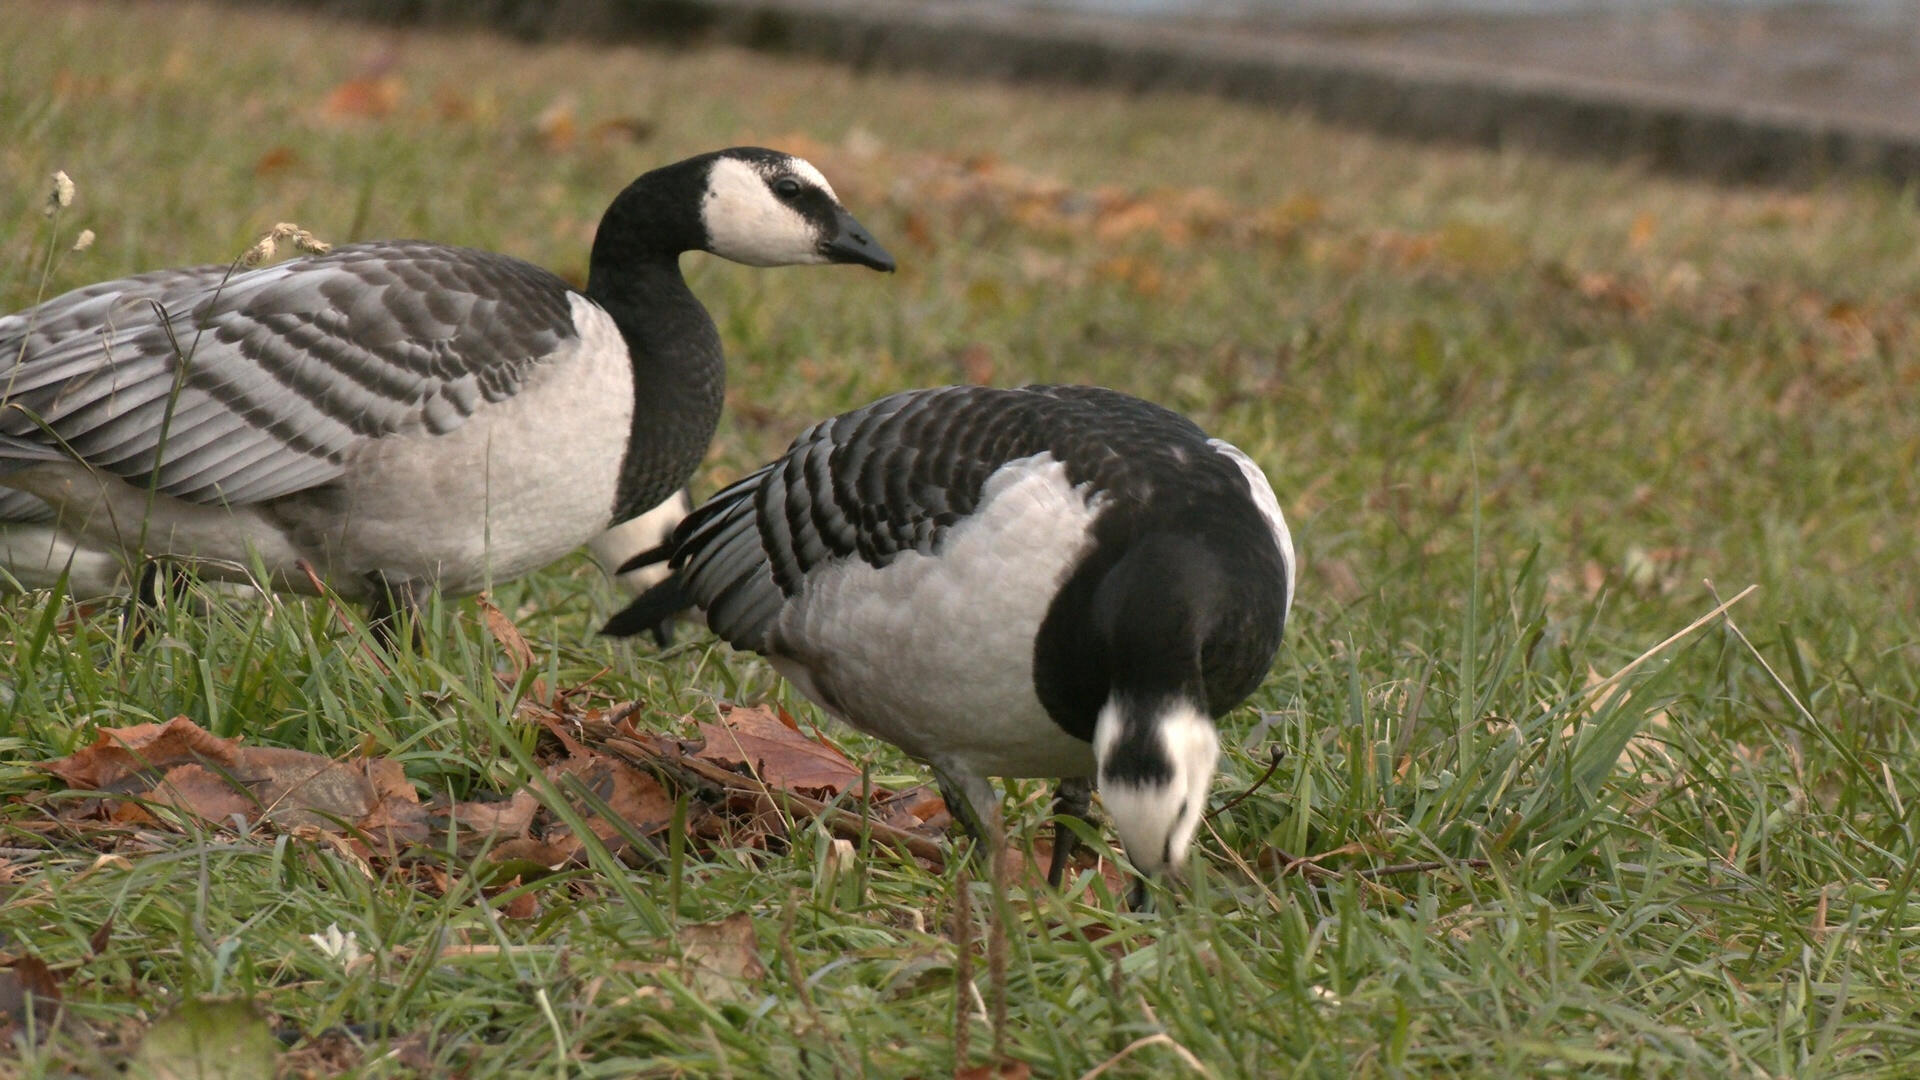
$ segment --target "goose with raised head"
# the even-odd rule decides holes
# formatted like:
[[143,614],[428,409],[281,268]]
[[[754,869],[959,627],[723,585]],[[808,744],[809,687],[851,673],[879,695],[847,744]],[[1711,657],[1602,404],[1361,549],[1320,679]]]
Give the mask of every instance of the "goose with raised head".
[[0,319],[0,523],[50,517],[62,532],[127,556],[192,561],[204,577],[243,576],[257,561],[276,588],[310,591],[309,569],[341,595],[369,601],[380,626],[432,587],[457,596],[538,568],[670,497],[702,458],[722,410],[724,369],[719,332],[680,274],[679,255],[697,249],[752,266],[847,262],[890,271],[894,261],[847,211],[817,169],[798,157],[760,148],[734,148],[694,157],[641,175],[613,200],[596,230],[584,291],[543,269],[506,255],[412,240],[360,243],[246,272],[218,266],[159,271],[90,286]]
[[[1257,689],[1277,653],[1294,590],[1295,559],[1287,524],[1265,475],[1246,454],[1165,408],[1104,388],[1036,386],[1012,390],[957,386],[899,393],[807,429],[783,456],[722,491],[686,518],[663,551],[673,574],[612,620],[607,633],[633,634],[688,603],[730,644],[759,653],[821,707],[931,766],[956,817],[975,835],[990,835],[1000,804],[988,777],[1060,777],[1057,811],[1078,815],[1095,783],[1131,862],[1146,876],[1180,868],[1205,809],[1220,743],[1214,721]],[[1057,829],[1050,880],[1058,884],[1073,846],[1072,833]]]

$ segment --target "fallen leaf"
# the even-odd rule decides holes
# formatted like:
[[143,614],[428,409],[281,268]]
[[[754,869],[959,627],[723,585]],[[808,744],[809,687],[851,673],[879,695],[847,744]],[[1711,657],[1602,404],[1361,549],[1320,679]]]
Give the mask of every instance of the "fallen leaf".
[[[516,685],[535,664],[535,656],[531,647],[512,621],[492,600],[489,594],[483,592],[475,598],[487,629],[506,653],[513,670],[513,681]],[[529,690],[529,696],[536,701],[544,702],[547,697],[544,686],[537,680]]]
[[253,1080],[273,1076],[279,1051],[278,1040],[250,1002],[239,1000],[193,999],[185,1002],[149,1027],[125,1074],[137,1080]]
[[995,365],[992,350],[978,343],[967,345],[961,352],[957,362],[966,382],[975,385],[987,385],[992,382],[995,372]]
[[551,103],[536,118],[534,124],[535,133],[547,149],[557,151],[571,147],[577,137],[577,122],[575,116],[575,104],[571,96],[562,96]]
[[680,975],[689,988],[704,999],[737,997],[768,973],[759,956],[752,915],[742,912],[717,922],[684,927],[677,933],[681,956]]
[[[568,777],[591,792],[619,821],[612,821],[597,812],[588,800],[569,800],[597,838],[617,854],[627,847],[627,834],[654,835],[671,826],[675,801],[653,776],[615,758],[597,753],[574,756],[548,767],[546,774],[564,794],[569,788],[561,782]],[[579,849],[579,841],[564,824],[547,834],[546,840],[571,855]]]
[[254,162],[253,171],[256,176],[264,178],[282,173],[299,163],[300,157],[292,148],[285,145],[278,145],[265,152]]
[[463,850],[471,843],[474,847],[527,837],[539,804],[538,798],[530,790],[516,791],[508,800],[485,802],[474,801],[454,804],[441,812],[457,830]]
[[398,76],[388,75],[383,77],[351,79],[337,85],[329,94],[322,106],[322,113],[330,118],[378,118],[387,116],[395,110],[405,95],[406,85]]
[[8,1026],[24,1027],[31,1015],[33,1029],[42,1035],[53,1027],[60,1010],[62,995],[57,981],[46,964],[35,956],[21,956],[0,972],[0,1022],[0,1032]]
[[148,801],[186,811],[206,822],[217,825],[232,825],[234,816],[251,821],[260,810],[260,802],[227,775],[220,775],[197,763],[173,767],[156,784],[146,797]]
[[655,134],[656,126],[653,121],[637,117],[620,117],[600,121],[593,126],[589,133],[591,140],[602,146],[643,142]]
[[279,1075],[294,1077],[336,1077],[359,1073],[364,1064],[364,1045],[361,1039],[342,1029],[332,1028],[310,1037],[304,1043],[284,1054],[279,1063]]
[[372,811],[380,800],[362,762],[337,762],[323,756],[289,749],[260,747],[243,749],[234,769],[235,777],[247,785],[264,808],[264,819],[283,826],[306,824],[338,827],[358,822]]
[[159,769],[178,764],[210,762],[231,765],[237,753],[238,741],[213,736],[185,717],[177,717],[163,724],[141,724],[123,728],[101,729],[92,745],[68,757],[41,763],[39,767],[63,779],[71,788],[106,791],[131,775],[149,769]]
[[860,770],[837,749],[788,728],[772,711],[763,707],[736,707],[727,712],[720,723],[703,723],[698,726],[707,744],[693,756],[734,769],[745,766],[770,787],[820,798],[831,798],[860,783]]
[[1645,250],[1653,238],[1657,223],[1653,213],[1643,210],[1635,216],[1630,226],[1628,234],[1628,246],[1631,251],[1638,252]]

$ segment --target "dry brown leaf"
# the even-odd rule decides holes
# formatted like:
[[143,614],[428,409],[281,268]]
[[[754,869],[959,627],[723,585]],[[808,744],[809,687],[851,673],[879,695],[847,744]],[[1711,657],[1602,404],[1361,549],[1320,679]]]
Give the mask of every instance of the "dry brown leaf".
[[264,178],[284,172],[298,164],[300,160],[299,155],[290,147],[283,144],[275,146],[264,153],[254,162],[253,171],[256,176]]
[[[626,828],[595,813],[585,805],[576,806],[594,835],[616,853],[626,848],[626,832],[647,836],[664,831],[672,822],[675,801],[654,777],[619,760],[595,752],[584,756],[577,755],[548,767],[546,774],[558,787],[564,777],[572,777],[611,809]],[[564,825],[548,832],[546,840],[571,855],[578,850],[579,842]]]
[[164,724],[142,724],[121,728],[101,729],[92,745],[68,757],[39,764],[74,788],[85,790],[106,790],[135,773],[187,763],[233,764],[238,750],[237,740],[215,737],[185,717],[177,717]]
[[638,117],[619,117],[600,121],[594,125],[589,134],[591,139],[597,144],[603,146],[643,142],[655,134],[656,126],[653,121]]
[[383,801],[391,800],[406,803],[418,804],[418,795],[412,784],[406,777],[404,769],[398,762],[383,758],[368,758],[363,760],[367,775],[376,797]]
[[55,1016],[61,1006],[62,993],[54,975],[43,961],[33,956],[21,956],[0,972],[0,1034],[23,1023],[31,1010],[35,1029],[43,1034],[52,1029]]
[[937,251],[937,245],[931,228],[925,215],[917,210],[910,210],[904,216],[902,223],[902,233],[910,243],[927,252]]
[[992,350],[979,343],[968,344],[961,352],[957,361],[965,381],[973,385],[989,385],[993,380],[996,368]]
[[463,849],[467,842],[496,844],[505,840],[526,838],[539,806],[537,797],[530,791],[524,789],[514,793],[508,800],[488,802],[461,802],[444,809],[444,814],[460,832]]
[[484,592],[476,596],[475,600],[481,611],[485,626],[506,653],[513,668],[515,683],[533,667],[535,660],[533,650],[517,627],[493,601],[489,593]]
[[146,798],[151,802],[172,807],[192,814],[210,824],[231,825],[236,815],[245,821],[256,817],[260,807],[258,802],[229,778],[197,764],[175,766],[165,774]]
[[858,785],[861,771],[838,750],[789,728],[772,711],[764,707],[736,707],[727,712],[720,723],[702,723],[699,729],[707,744],[693,756],[734,769],[744,766],[770,787],[826,799]]
[[337,762],[320,755],[282,748],[243,748],[233,771],[237,779],[246,784],[265,808],[265,818],[281,826],[308,824],[327,827],[356,823],[368,815],[380,801],[361,762]]
[[683,927],[678,935],[682,959],[680,971],[683,981],[698,995],[708,1000],[737,996],[766,975],[767,971],[759,956],[752,915],[742,912],[717,922]]
[[527,838],[510,839],[499,844],[489,852],[488,861],[497,864],[512,862],[530,862],[549,869],[556,869],[568,862],[580,846],[567,836],[566,842],[558,844]]
[[558,151],[570,148],[577,138],[578,130],[575,102],[571,96],[563,96],[550,103],[536,118],[534,124],[535,132],[541,142],[550,150]]
[[330,92],[322,107],[322,113],[331,118],[378,118],[387,116],[395,110],[405,96],[406,83],[396,75],[387,75],[382,77],[353,79],[341,83]]
[[1643,211],[1635,215],[1628,232],[1628,246],[1631,251],[1637,252],[1644,251],[1652,241],[1657,223],[1656,219],[1651,212]]

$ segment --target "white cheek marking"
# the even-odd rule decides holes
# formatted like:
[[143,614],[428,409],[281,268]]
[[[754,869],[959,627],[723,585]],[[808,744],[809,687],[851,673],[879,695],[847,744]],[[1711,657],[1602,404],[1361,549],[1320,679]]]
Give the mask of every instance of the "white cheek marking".
[[700,211],[713,253],[745,265],[770,266],[827,262],[819,250],[822,238],[817,228],[798,211],[778,199],[759,170],[738,159],[723,157],[714,159]]
[[794,157],[789,159],[789,165],[792,173],[824,190],[835,202],[839,201],[836,193],[824,175],[814,166],[802,158]]
[[[1164,784],[1099,783],[1100,796],[1131,859],[1139,870],[1148,875],[1182,866],[1203,813],[1218,757],[1218,735],[1213,722],[1202,712],[1186,702],[1174,702],[1156,717],[1156,732],[1173,774]],[[1111,700],[1102,709],[1096,722],[1094,741],[1095,755],[1102,771],[1121,733],[1120,707]]]
[[1286,593],[1282,614],[1283,624],[1293,602],[1296,572],[1296,558],[1288,526],[1268,479],[1258,465],[1245,453],[1226,441],[1217,438],[1209,440],[1209,445],[1232,461],[1241,469],[1250,487],[1256,505],[1268,519],[1281,553],[1285,577]]

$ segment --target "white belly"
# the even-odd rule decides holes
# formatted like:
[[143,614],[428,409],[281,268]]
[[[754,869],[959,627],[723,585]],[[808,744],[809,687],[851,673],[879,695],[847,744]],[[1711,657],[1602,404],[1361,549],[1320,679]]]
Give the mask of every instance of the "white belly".
[[775,668],[852,725],[937,765],[949,759],[978,774],[1009,777],[1090,775],[1094,767],[1090,744],[1065,733],[1047,714],[1033,689],[1034,638],[1055,594],[1083,553],[1096,508],[1066,482],[1064,466],[1044,454],[1007,465],[990,477],[975,513],[949,531],[938,554],[903,553],[881,569],[852,558],[812,572],[803,591],[782,611],[772,636]]
[[372,573],[430,583],[456,595],[529,572],[564,556],[608,526],[633,416],[632,368],[618,331],[604,313],[576,297],[573,310],[582,335],[570,353],[553,358],[511,398],[481,407],[468,421],[446,435],[410,434],[367,439],[351,451],[338,481],[263,504],[228,507],[201,504],[149,493],[118,479],[67,463],[37,465],[8,475],[5,480],[62,508],[61,525],[113,549],[193,560],[210,576],[240,577],[256,557],[279,588],[308,589],[303,561],[344,596],[367,596]]
[[126,562],[120,554],[83,543],[47,524],[0,524],[0,564],[6,571],[0,578],[0,593],[16,584],[27,590],[51,589],[63,573],[68,575],[69,596],[82,600],[96,599],[126,592]]

